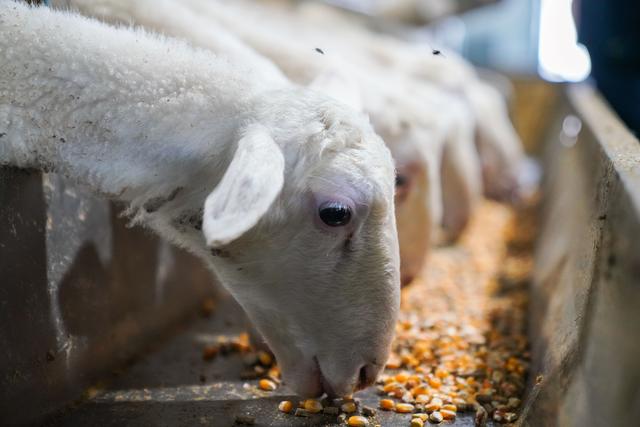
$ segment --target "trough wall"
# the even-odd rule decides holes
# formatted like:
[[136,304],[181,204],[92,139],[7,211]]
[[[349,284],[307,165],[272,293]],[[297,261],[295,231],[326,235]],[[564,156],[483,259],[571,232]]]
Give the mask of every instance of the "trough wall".
[[640,143],[624,126],[599,94],[588,85],[573,85],[566,88],[566,95],[553,115],[554,119],[549,129],[543,162],[545,169],[543,207],[540,216],[541,228],[537,246],[530,321],[533,356],[530,391],[520,423],[529,426],[636,426],[640,417]]
[[199,302],[214,291],[212,276],[199,260],[161,240],[142,228],[129,227],[118,206],[94,196],[58,175],[10,168],[0,168],[0,426],[36,422],[46,414],[78,398],[98,379],[108,379],[111,370],[120,366],[147,345],[170,331],[184,319],[195,312]]

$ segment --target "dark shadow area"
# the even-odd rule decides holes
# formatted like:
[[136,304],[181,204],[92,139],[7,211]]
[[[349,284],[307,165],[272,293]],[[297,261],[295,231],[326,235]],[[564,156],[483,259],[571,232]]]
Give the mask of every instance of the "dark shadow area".
[[55,363],[55,330],[50,320],[51,314],[50,300],[47,288],[46,231],[46,208],[42,188],[42,174],[31,171],[2,167],[0,173],[0,419],[10,423],[26,409],[21,403],[29,400],[38,406],[47,403],[38,399],[36,382],[50,383],[52,379],[50,364]]
[[109,294],[105,292],[108,287],[109,273],[102,264],[93,245],[85,244],[80,249],[73,263],[63,278],[60,284],[59,297],[64,323],[68,332],[73,335],[92,336],[99,334],[107,327],[109,320],[109,309],[110,301]]

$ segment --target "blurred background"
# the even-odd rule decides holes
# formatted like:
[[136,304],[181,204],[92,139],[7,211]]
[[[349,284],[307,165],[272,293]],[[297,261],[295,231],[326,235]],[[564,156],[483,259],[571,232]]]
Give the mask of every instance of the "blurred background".
[[[425,47],[440,51],[455,50],[477,66],[507,74],[514,79],[514,85],[529,95],[546,94],[543,82],[578,82],[591,78],[634,134],[640,129],[640,110],[637,106],[640,99],[640,50],[637,45],[640,40],[640,9],[637,2],[628,0],[411,0],[327,0],[326,2],[361,15],[379,29],[419,43],[424,43]],[[527,143],[533,123],[521,114],[516,114],[515,120]],[[526,106],[514,105],[517,112]],[[542,81],[534,83],[539,77]]]

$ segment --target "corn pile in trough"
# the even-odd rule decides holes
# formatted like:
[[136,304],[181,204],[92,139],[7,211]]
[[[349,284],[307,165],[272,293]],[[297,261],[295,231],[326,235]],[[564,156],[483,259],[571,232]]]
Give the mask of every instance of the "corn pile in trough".
[[[374,426],[382,424],[380,410],[405,414],[407,426],[418,427],[431,424],[452,423],[461,413],[470,412],[479,426],[488,422],[511,423],[517,419],[529,363],[529,355],[526,335],[527,283],[532,263],[531,248],[534,232],[532,208],[518,211],[500,204],[486,201],[480,207],[464,235],[455,246],[435,249],[429,259],[424,274],[403,290],[402,307],[392,354],[376,386],[378,396],[376,408],[362,404],[358,396],[335,399],[288,401],[279,402],[279,410],[292,416],[307,417],[326,414],[336,417],[338,422],[353,426]],[[276,390],[279,386],[279,371],[267,353],[248,352],[246,357],[251,367],[245,378],[259,378],[258,388],[264,391]],[[248,347],[246,334],[223,344],[229,348],[246,352]]]
[[[532,262],[530,247],[533,234],[531,214],[519,213],[495,203],[485,202],[459,243],[462,252],[455,248],[444,248],[434,251],[423,276],[403,292],[401,313],[392,355],[387,364],[387,373],[381,377],[378,393],[388,398],[382,400],[380,406],[391,410],[412,413],[414,418],[435,423],[445,420],[454,420],[458,412],[475,411],[476,423],[482,425],[487,419],[507,423],[516,421],[529,361],[526,333],[527,292],[526,285]],[[418,421],[411,425],[423,425]]]

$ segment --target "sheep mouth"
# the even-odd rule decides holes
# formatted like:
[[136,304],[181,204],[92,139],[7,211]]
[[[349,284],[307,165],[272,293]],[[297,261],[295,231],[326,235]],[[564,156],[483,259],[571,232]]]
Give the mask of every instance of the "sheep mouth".
[[330,398],[334,398],[339,397],[335,391],[328,380],[325,377],[322,372],[318,358],[314,355],[313,360],[315,364],[315,372],[317,376],[319,385],[320,385],[321,393],[324,392]]

